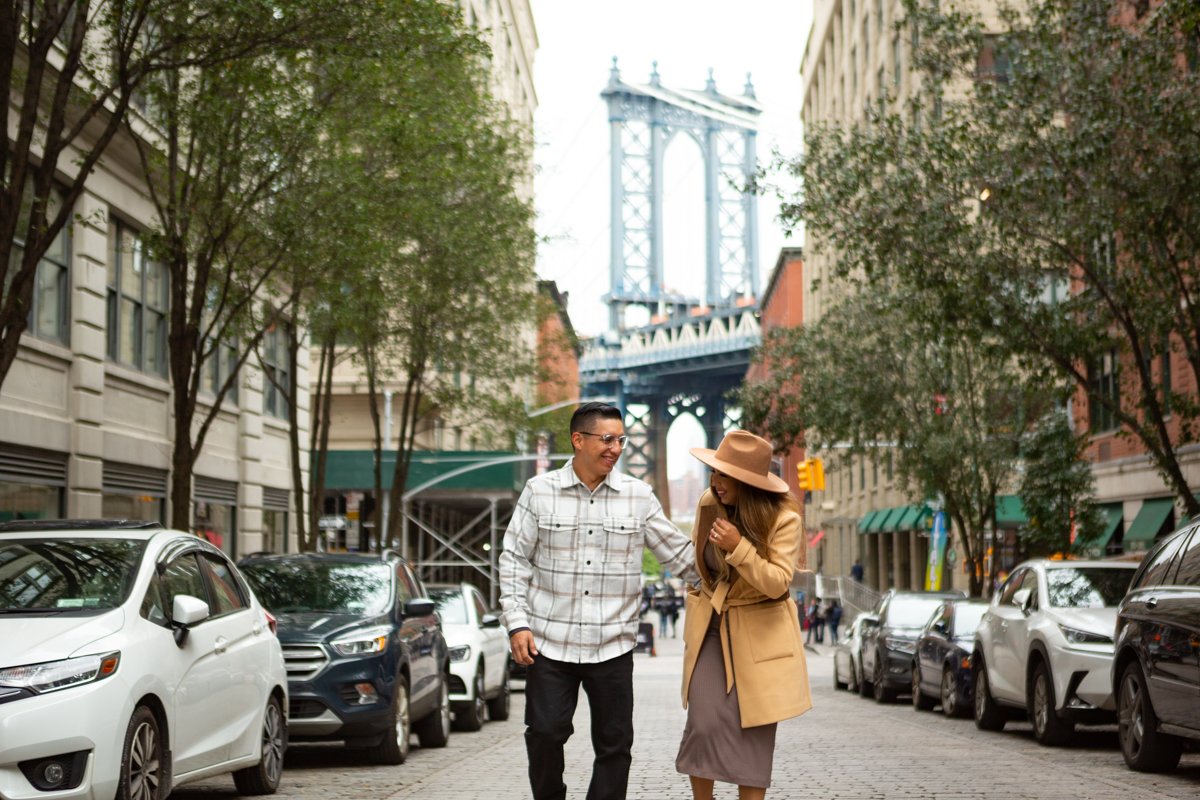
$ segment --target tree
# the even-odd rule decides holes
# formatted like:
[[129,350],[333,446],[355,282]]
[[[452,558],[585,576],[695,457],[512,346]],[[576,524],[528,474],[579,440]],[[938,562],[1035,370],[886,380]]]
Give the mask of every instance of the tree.
[[[922,33],[913,64],[921,72],[924,95],[850,130],[828,125],[809,132],[803,157],[787,165],[805,186],[787,213],[793,223],[803,218],[822,246],[838,254],[836,271],[868,282],[927,288],[936,294],[939,315],[971,322],[1009,352],[1031,376],[1046,373],[1069,380],[1093,410],[1104,410],[1123,436],[1137,440],[1191,516],[1200,509],[1180,467],[1179,452],[1197,439],[1200,403],[1192,387],[1200,380],[1200,174],[1200,14],[1193,3],[1170,0],[1154,6],[1085,0],[1041,0],[1001,10],[1001,33],[987,29],[977,16],[949,4],[924,4],[908,0],[906,25]],[[1108,383],[1097,378],[1104,358],[1118,367]]]
[[966,323],[937,317],[935,300],[927,293],[868,286],[849,295],[813,325],[772,331],[755,358],[769,366],[762,381],[746,384],[739,393],[747,423],[766,432],[781,449],[796,444],[858,456],[892,460],[899,487],[915,498],[941,498],[958,534],[963,560],[973,565],[969,587],[975,596],[985,591],[987,534],[995,529],[996,497],[1014,483],[1022,462],[1022,441],[1027,428],[1065,399],[1053,386],[1023,377],[1015,361]]
[[1088,462],[1081,456],[1087,438],[1078,436],[1072,431],[1066,414],[1056,410],[1042,418],[1026,435],[1022,450],[1024,465],[1019,491],[1029,523],[1023,534],[1024,543],[1032,555],[1049,555],[1057,553],[1091,554],[1092,544],[1103,529],[1098,507],[1094,504],[1095,481]]
[[[487,90],[486,48],[451,4],[428,0],[380,0],[370,31],[371,51],[349,71],[331,65],[338,88],[322,130],[323,164],[340,196],[331,200],[345,212],[332,218],[306,249],[319,271],[335,278],[310,295],[306,307],[326,369],[338,358],[350,357],[367,370],[370,385],[396,387],[398,442],[394,479],[387,489],[392,512],[383,543],[397,543],[412,449],[419,431],[435,416],[452,416],[464,426],[487,421],[486,432],[498,440],[510,440],[525,412],[519,389],[533,370],[531,354],[534,314],[532,205],[522,196],[529,145]],[[327,445],[331,386],[327,371],[314,396],[313,502],[317,509],[323,495],[322,462]],[[376,424],[376,467],[382,460],[382,444]],[[322,241],[347,245],[319,248]]]

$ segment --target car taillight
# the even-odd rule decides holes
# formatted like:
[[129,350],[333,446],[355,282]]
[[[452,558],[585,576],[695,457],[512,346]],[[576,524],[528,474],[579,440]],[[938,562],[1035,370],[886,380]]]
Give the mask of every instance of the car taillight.
[[277,619],[269,612],[264,609],[264,613],[268,627],[273,635],[277,634]]

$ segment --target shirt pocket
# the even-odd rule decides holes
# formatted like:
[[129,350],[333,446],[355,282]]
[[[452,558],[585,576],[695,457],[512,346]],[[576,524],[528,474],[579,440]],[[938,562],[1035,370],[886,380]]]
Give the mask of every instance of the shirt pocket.
[[579,521],[576,516],[568,515],[548,515],[539,521],[539,549],[544,549],[549,558],[556,560],[574,560],[579,546]]
[[639,519],[626,517],[605,517],[602,522],[605,533],[605,543],[604,562],[630,564],[636,560],[640,567],[642,547],[641,525]]

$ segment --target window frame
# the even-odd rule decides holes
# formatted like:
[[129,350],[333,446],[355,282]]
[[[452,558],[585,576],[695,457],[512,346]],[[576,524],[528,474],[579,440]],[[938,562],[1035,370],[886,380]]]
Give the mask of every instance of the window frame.
[[[73,251],[73,224],[67,223],[59,232],[54,243],[47,247],[46,252],[39,260],[33,276],[33,287],[25,332],[37,338],[66,346],[69,342],[70,288],[70,276]],[[58,295],[54,299],[58,321],[57,328],[53,333],[43,332],[41,328],[42,323],[39,312],[42,308],[46,282],[43,273],[52,268],[57,270],[52,277],[53,291]],[[10,267],[13,261],[19,264],[25,251],[26,240],[20,235],[26,226],[32,203],[31,187],[22,199],[16,231],[13,238],[14,248],[10,255]],[[50,207],[47,212],[47,221],[53,218],[65,195],[58,186],[53,186],[50,193]],[[55,249],[56,243],[61,253],[61,257],[53,257],[48,254]],[[13,272],[11,267],[6,274],[6,286],[11,283]]]
[[285,386],[290,386],[291,377],[289,351],[293,333],[291,326],[285,323],[279,323],[264,334],[260,351],[260,365],[264,373],[263,400],[263,414],[275,418],[287,421],[292,420],[292,406],[285,393],[277,388],[270,376],[275,376],[279,383]]
[[[108,259],[112,259],[106,278],[106,319],[108,328],[106,338],[106,355],[111,362],[157,377],[166,378],[169,355],[167,341],[170,295],[170,274],[165,266],[146,258],[142,232],[120,218],[110,215]],[[136,296],[123,286],[124,262],[125,251],[122,243],[125,233],[132,235],[135,249],[127,256],[141,261],[141,266],[133,268],[140,272],[140,284]],[[122,350],[123,318],[122,309],[126,302],[133,304],[133,360],[125,360]],[[158,316],[158,334],[154,343],[157,350],[157,367],[146,367],[146,321],[151,315]],[[161,269],[161,308],[154,308],[147,295],[151,269]]]

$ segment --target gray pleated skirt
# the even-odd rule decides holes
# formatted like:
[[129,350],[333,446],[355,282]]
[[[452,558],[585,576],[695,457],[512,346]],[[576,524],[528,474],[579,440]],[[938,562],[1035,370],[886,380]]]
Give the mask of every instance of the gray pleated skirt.
[[705,635],[689,685],[687,719],[676,761],[677,771],[686,775],[751,787],[770,787],[777,723],[747,728],[741,728],[736,682],[729,693],[725,694],[725,673],[719,632],[720,616],[714,614]]

